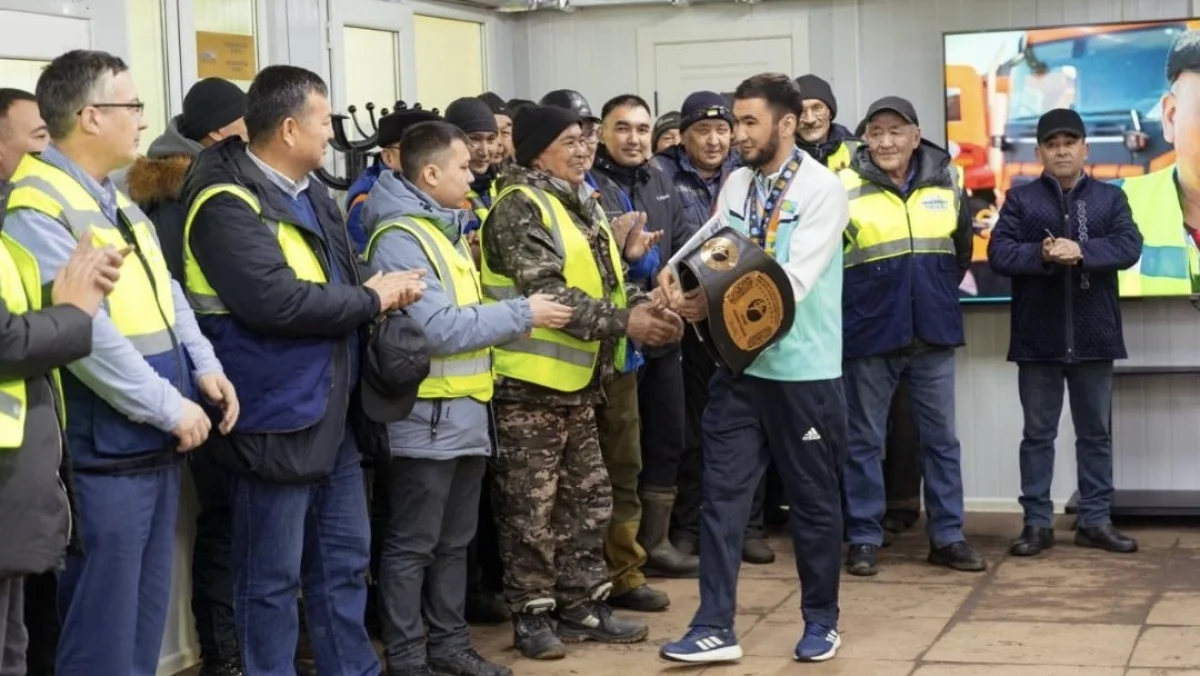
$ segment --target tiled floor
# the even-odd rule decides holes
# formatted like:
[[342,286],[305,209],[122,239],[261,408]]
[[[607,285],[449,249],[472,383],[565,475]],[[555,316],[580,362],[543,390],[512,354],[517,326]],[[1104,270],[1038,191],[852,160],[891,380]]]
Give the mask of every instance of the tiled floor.
[[1116,555],[1074,548],[1069,530],[1059,531],[1059,546],[1036,560],[1009,557],[1006,545],[1020,527],[1019,515],[975,515],[968,519],[968,536],[988,555],[988,572],[974,575],[933,568],[925,563],[926,543],[919,532],[902,535],[894,546],[882,551],[880,576],[867,579],[844,577],[841,601],[843,646],[836,660],[820,665],[798,665],[789,658],[800,629],[799,602],[792,555],[782,534],[770,540],[780,556],[774,566],[744,566],[739,592],[738,631],[746,657],[735,666],[675,667],[656,658],[659,645],[682,634],[698,601],[696,581],[655,581],[673,600],[669,612],[645,616],[651,627],[650,641],[633,647],[577,646],[563,662],[536,663],[519,659],[510,648],[511,635],[507,627],[475,629],[476,646],[483,654],[513,667],[517,676],[648,676],[653,674],[721,676],[770,676],[793,674],[856,676],[1200,676],[1200,528],[1156,525],[1125,528],[1140,539],[1141,551],[1133,555]]

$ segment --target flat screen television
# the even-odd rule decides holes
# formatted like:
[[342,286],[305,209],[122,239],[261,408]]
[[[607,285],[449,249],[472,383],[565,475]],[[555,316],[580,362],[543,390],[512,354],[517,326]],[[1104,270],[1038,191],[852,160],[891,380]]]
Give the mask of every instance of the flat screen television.
[[[1200,119],[1200,107],[1174,106],[1166,76],[1166,61],[1173,44],[1184,33],[1200,30],[1200,18],[1138,22],[1070,25],[1050,28],[945,33],[943,54],[947,145],[964,175],[975,222],[972,266],[959,291],[964,302],[1002,302],[1010,299],[1009,279],[993,274],[987,264],[987,242],[1008,188],[1036,179],[1042,171],[1036,155],[1035,132],[1038,118],[1048,110],[1063,107],[1078,110],[1088,130],[1089,154],[1086,170],[1095,179],[1143,186],[1169,186],[1176,162],[1174,114],[1188,110]],[[1145,235],[1155,226],[1171,240],[1171,247],[1145,248],[1137,266],[1121,274],[1122,297],[1187,296],[1200,290],[1199,270],[1188,264],[1191,243],[1177,204],[1163,209],[1161,201],[1152,214],[1135,208],[1134,218]],[[1144,283],[1143,269],[1159,268],[1179,277],[1177,283]],[[1200,165],[1200,149],[1196,156],[1182,160]],[[1164,105],[1170,113],[1164,129]]]

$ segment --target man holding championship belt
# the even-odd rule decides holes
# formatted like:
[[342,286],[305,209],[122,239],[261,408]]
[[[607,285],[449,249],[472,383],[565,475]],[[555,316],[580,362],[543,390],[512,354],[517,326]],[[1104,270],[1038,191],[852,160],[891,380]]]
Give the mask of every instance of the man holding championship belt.
[[782,476],[790,510],[790,525],[800,581],[805,629],[793,655],[800,661],[831,660],[841,643],[837,630],[842,517],[839,484],[845,434],[845,404],[841,381],[842,345],[842,235],[849,218],[846,192],[834,174],[793,145],[804,98],[798,85],[783,74],[760,74],[743,82],[734,94],[734,140],[745,166],[731,174],[719,195],[715,217],[683,246],[659,279],[673,308],[697,329],[721,367],[713,378],[703,419],[704,489],[701,523],[700,606],[685,637],[661,648],[664,659],[694,663],[732,661],[743,655],[733,627],[742,540],[755,488],[772,458]]

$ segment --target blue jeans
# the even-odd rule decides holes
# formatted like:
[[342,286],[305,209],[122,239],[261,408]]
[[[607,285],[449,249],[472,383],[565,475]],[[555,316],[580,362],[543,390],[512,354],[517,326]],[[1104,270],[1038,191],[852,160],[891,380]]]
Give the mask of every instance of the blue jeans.
[[842,519],[838,480],[845,439],[845,403],[841,381],[781,382],[746,376],[735,378],[726,371],[718,371],[712,378],[702,424],[704,457],[700,538],[700,604],[691,625],[733,629],[738,578],[745,532],[756,490],[770,461],[778,468],[789,506],[789,522],[801,590],[801,610],[804,621],[836,627],[839,617]]
[[78,527],[85,555],[69,557],[59,585],[59,611],[63,621],[55,673],[65,676],[154,676],[157,671],[170,594],[171,569],[182,466],[178,464],[164,470],[119,476],[78,472],[74,478],[80,520]]
[[883,538],[882,519],[887,509],[882,464],[887,420],[895,390],[902,375],[907,374],[910,382],[910,397],[919,440],[919,463],[923,480],[924,503],[928,514],[927,533],[934,546],[941,547],[963,540],[963,488],[961,472],[961,448],[955,429],[954,350],[940,347],[901,357],[872,357],[849,359],[843,364],[848,410],[848,454],[844,479],[848,539],[850,543],[880,546]]
[[1078,508],[1080,527],[1095,527],[1109,523],[1113,484],[1111,429],[1111,410],[1113,379],[1113,364],[1110,360],[1070,364],[1052,363],[1019,363],[1019,393],[1024,415],[1024,430],[1019,452],[1022,492],[1020,502],[1024,510],[1026,525],[1052,528],[1053,504],[1050,496],[1055,456],[1055,444],[1064,398],[1064,385],[1069,389],[1070,407],[1076,438],[1077,479],[1080,497]]
[[246,676],[295,676],[294,662],[298,633],[297,598],[302,587],[308,630],[318,672],[325,676],[378,676],[381,667],[364,626],[370,539],[365,493],[359,454],[349,434],[342,442],[334,472],[319,484],[289,485],[267,483],[243,476],[232,476],[233,536],[233,559],[235,575],[235,618]]

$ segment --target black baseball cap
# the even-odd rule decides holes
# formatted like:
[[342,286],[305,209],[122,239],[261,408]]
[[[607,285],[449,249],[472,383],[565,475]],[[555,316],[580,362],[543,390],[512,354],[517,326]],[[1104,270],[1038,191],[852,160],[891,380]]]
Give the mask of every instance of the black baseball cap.
[[1057,108],[1049,111],[1042,115],[1038,122],[1036,134],[1037,143],[1043,143],[1057,134],[1066,134],[1082,139],[1086,137],[1086,130],[1083,120],[1075,110],[1063,108]]
[[871,104],[860,126],[865,129],[866,124],[877,115],[883,112],[891,112],[898,115],[909,123],[915,125],[919,125],[919,120],[914,107],[908,100],[897,96],[887,96],[877,100]]
[[430,374],[430,363],[427,339],[419,324],[404,312],[390,314],[374,326],[364,354],[361,379],[361,404],[366,415],[375,422],[386,423],[400,421],[410,414],[415,404],[420,383]]
[[1186,31],[1179,34],[1175,39],[1169,51],[1166,67],[1166,76],[1169,84],[1173,84],[1182,72],[1200,72],[1200,31]]

